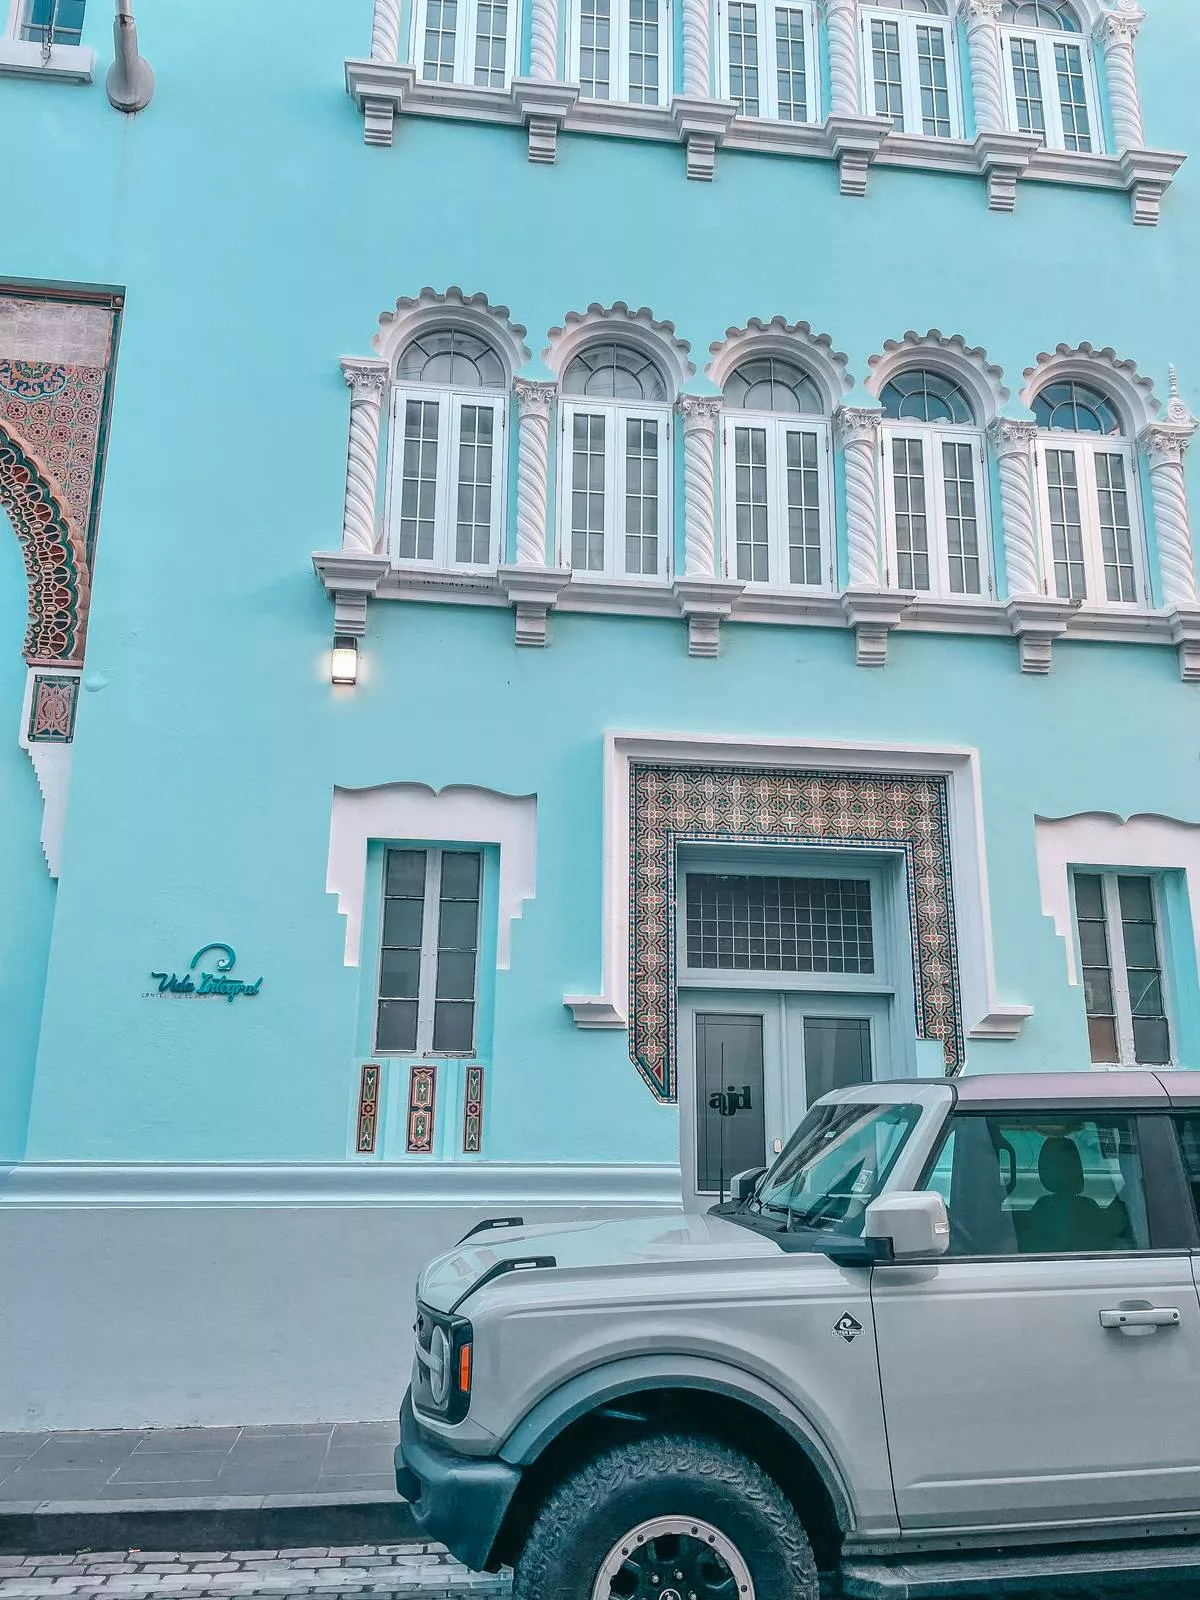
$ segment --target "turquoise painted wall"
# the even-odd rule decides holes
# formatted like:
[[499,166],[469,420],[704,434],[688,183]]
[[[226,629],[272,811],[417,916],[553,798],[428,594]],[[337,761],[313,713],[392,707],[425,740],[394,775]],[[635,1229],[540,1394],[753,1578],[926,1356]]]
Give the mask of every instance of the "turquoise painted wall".
[[[402,119],[393,150],[366,149],[341,64],[369,46],[369,0],[295,0],[282,30],[276,8],[179,0],[142,9],[142,45],[159,78],[153,107],[133,121],[110,112],[101,88],[0,84],[0,142],[36,140],[46,204],[27,204],[7,237],[3,268],[17,278],[124,284],[127,292],[72,797],[28,1135],[29,1159],[341,1159],[355,1090],[360,973],[342,966],[343,923],[324,888],[332,785],[474,783],[538,796],[538,895],[514,926],[511,970],[497,974],[486,1153],[498,1159],[672,1159],[676,1115],[650,1101],[616,1034],[579,1032],[560,1003],[564,992],[596,992],[600,979],[601,733],[610,727],[978,745],[982,759],[999,999],[1036,1007],[1021,1043],[973,1046],[972,1067],[1042,1067],[1086,1060],[1082,1006],[1038,897],[1032,817],[1095,809],[1199,818],[1197,688],[1181,685],[1169,649],[1064,644],[1050,680],[1021,676],[1013,642],[898,635],[885,672],[858,670],[849,634],[818,629],[728,626],[719,661],[689,659],[681,623],[560,615],[546,653],[513,648],[511,612],[412,604],[372,608],[359,689],[338,694],[326,682],[331,609],[308,559],[339,540],[348,405],[337,357],[367,353],[380,311],[426,284],[482,291],[528,327],[535,368],[548,329],[594,300],[648,306],[690,342],[698,367],[726,328],[779,313],[830,333],[860,382],[884,340],[934,326],[984,346],[1015,392],[1039,351],[1087,340],[1135,359],[1163,390],[1170,360],[1200,413],[1200,337],[1191,278],[1200,243],[1199,166],[1184,167],[1155,230],[1133,228],[1124,196],[1025,185],[1014,217],[989,214],[981,182],[878,170],[865,201],[840,197],[831,165],[723,153],[714,185],[686,182],[679,148],[564,136],[556,168],[529,165],[521,132]],[[1200,153],[1200,114],[1183,78],[1200,45],[1200,12],[1190,0],[1158,0],[1139,47],[1150,142]],[[203,1007],[144,1000],[149,969],[183,964],[208,939],[228,940],[265,986],[257,1001]],[[15,844],[0,844],[0,938],[11,948],[13,906],[48,917],[28,781]],[[0,718],[19,691],[19,605],[0,587],[9,665],[0,664]],[[0,1152],[23,1145],[21,1093],[0,1102]],[[88,37],[108,63],[108,8],[92,0]],[[23,781],[14,748],[0,782]],[[10,548],[0,585],[16,582]]]

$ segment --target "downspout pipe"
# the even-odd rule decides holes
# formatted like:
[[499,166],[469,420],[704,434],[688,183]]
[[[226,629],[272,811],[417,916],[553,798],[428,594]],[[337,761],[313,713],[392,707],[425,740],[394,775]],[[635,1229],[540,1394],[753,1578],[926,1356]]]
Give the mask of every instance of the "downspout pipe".
[[139,55],[136,24],[132,14],[132,0],[117,0],[114,26],[115,58],[107,77],[107,92],[110,103],[117,110],[131,114],[141,111],[150,103],[155,87],[154,75],[148,63]]

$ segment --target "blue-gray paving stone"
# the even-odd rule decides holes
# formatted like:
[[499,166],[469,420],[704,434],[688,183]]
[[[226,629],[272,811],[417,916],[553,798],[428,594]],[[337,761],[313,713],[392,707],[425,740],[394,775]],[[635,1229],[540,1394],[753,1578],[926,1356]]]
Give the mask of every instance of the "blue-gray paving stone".
[[339,1475],[323,1474],[318,1481],[318,1493],[372,1492],[389,1491],[395,1494],[395,1479],[394,1474],[381,1473],[377,1474],[364,1473],[355,1475]]
[[225,1495],[240,1495],[277,1496],[287,1494],[307,1494],[315,1492],[318,1481],[317,1464],[287,1463],[274,1463],[264,1468],[231,1462],[224,1466],[216,1481],[216,1492]]
[[333,1442],[334,1446],[347,1445],[361,1445],[378,1442],[396,1444],[399,1439],[398,1421],[392,1419],[339,1423],[333,1426]]
[[77,1500],[94,1498],[104,1487],[110,1475],[110,1470],[105,1468],[65,1468],[43,1472],[32,1462],[12,1473],[0,1485],[0,1502],[31,1501],[40,1503],[46,1500]]
[[353,1448],[342,1447],[332,1444],[325,1458],[323,1472],[332,1475],[347,1475],[385,1472],[393,1469],[394,1449],[381,1445]]
[[139,1438],[135,1435],[131,1440],[115,1439],[110,1436],[88,1436],[72,1438],[51,1437],[37,1453],[34,1465],[40,1470],[52,1470],[72,1466],[100,1466],[112,1464],[113,1469],[130,1458]]
[[112,1484],[155,1482],[165,1484],[214,1481],[227,1459],[228,1451],[223,1448],[191,1451],[136,1453],[128,1458],[111,1479]]
[[237,1426],[230,1427],[157,1429],[146,1432],[138,1448],[138,1453],[152,1453],[162,1451],[174,1453],[221,1449],[226,1451],[235,1445],[242,1430]]

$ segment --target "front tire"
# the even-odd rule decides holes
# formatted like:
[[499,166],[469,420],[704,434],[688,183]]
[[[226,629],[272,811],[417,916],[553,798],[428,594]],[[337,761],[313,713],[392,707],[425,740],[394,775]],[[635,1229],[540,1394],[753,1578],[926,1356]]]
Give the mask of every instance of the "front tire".
[[778,1485],[751,1460],[720,1442],[676,1434],[661,1434],[608,1448],[565,1481],[550,1496],[532,1526],[515,1568],[512,1600],[718,1600],[818,1600],[818,1580],[812,1548],[796,1513]]

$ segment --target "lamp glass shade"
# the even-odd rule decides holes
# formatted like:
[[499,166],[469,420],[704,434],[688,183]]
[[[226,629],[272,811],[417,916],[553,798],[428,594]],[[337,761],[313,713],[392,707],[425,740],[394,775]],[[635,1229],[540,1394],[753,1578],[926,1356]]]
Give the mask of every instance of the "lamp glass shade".
[[357,640],[352,637],[336,637],[334,643],[331,658],[331,682],[336,685],[353,685],[357,682],[358,664]]

